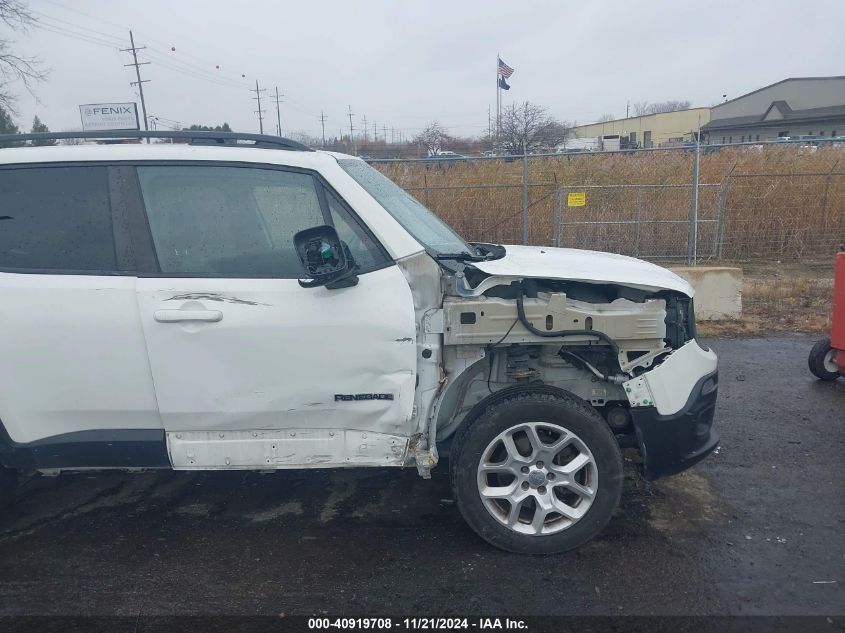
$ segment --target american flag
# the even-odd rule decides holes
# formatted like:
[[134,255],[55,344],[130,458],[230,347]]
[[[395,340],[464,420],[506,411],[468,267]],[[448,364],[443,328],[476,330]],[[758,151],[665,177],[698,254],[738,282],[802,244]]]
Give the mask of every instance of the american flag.
[[510,77],[513,73],[514,69],[510,67],[498,57],[498,75],[506,79]]

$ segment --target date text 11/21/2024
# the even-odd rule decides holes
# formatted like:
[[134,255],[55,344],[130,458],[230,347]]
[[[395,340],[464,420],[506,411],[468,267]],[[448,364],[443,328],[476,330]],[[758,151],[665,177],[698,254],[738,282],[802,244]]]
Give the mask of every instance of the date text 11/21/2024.
[[422,617],[396,619],[390,618],[365,618],[308,618],[308,630],[359,630],[366,629],[375,631],[452,630],[527,630],[527,624],[524,620],[511,618],[484,617],[475,619],[467,618]]

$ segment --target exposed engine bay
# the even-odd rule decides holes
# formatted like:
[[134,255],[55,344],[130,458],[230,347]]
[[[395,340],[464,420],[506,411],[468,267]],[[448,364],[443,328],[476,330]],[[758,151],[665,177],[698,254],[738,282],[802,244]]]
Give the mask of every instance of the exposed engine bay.
[[439,418],[438,438],[450,435],[473,406],[498,390],[521,384],[543,384],[563,389],[590,403],[602,413],[613,431],[619,434],[631,433],[630,405],[624,383],[660,365],[664,359],[696,336],[692,298],[674,290],[651,291],[619,285],[560,280],[526,279],[489,287],[477,296],[446,296],[443,305],[444,368],[454,381],[443,410],[452,412],[451,419]]

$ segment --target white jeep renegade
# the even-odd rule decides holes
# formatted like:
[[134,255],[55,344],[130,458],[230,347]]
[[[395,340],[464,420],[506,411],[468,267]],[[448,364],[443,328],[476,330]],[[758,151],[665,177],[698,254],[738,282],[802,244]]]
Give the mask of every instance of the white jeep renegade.
[[637,259],[582,250],[468,243],[408,194],[358,158],[313,150],[280,138],[214,133],[180,133],[190,144],[122,144],[0,149],[0,492],[9,492],[18,471],[162,468],[189,470],[414,466],[426,478],[449,444],[449,469],[457,503],[468,524],[486,541],[512,552],[549,553],[575,548],[600,532],[619,503],[623,478],[620,447],[638,447],[646,478],[676,473],[705,457],[719,441],[711,426],[717,390],[717,356],[696,342],[691,287],[672,272]]

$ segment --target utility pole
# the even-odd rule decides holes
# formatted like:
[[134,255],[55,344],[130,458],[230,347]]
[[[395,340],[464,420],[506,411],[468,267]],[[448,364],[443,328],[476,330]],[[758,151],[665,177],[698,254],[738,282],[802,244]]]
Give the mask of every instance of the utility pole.
[[322,110],[321,109],[321,114],[320,118],[322,130],[322,145],[324,148],[326,144],[325,137],[325,122],[327,118]]
[[387,126],[385,125],[383,125],[383,140],[386,145],[387,142]]
[[365,142],[368,140],[368,136],[367,119],[365,114],[362,118],[363,119],[364,131],[364,135],[363,137]]
[[277,116],[277,128],[278,136],[282,136],[280,116],[280,104],[282,101],[281,97],[285,95],[279,95],[278,88],[276,85],[275,90],[275,100]]
[[259,89],[258,79],[255,83],[255,89],[250,91],[256,93],[256,97],[253,98],[253,100],[257,100],[257,105],[258,109],[254,112],[258,114],[260,134],[263,134],[263,114],[264,110],[262,110],[261,105],[261,101],[260,97],[262,92],[266,92],[266,89]]
[[352,121],[353,115],[351,108],[351,105],[349,105],[348,108],[349,127],[350,133],[350,143],[353,150],[353,154],[355,154],[354,133],[354,129]]
[[373,120],[372,128],[373,126],[373,142],[375,143],[377,140],[377,135],[378,129],[377,122]]
[[488,107],[488,138],[492,138],[492,128],[491,113],[491,109],[489,104]]
[[[131,47],[127,49],[121,49],[122,52],[131,52],[133,59],[133,63],[123,65],[126,66],[135,66],[137,82],[130,82],[130,86],[138,86],[144,123],[144,128],[147,132],[149,129],[146,111],[143,89],[143,84],[151,80],[142,80],[140,76],[140,65],[146,65],[151,62],[138,62],[137,55],[137,51],[145,49],[147,47],[135,47],[133,32],[129,30]],[[150,139],[148,137],[145,142],[150,143]]]
[[629,118],[629,113],[630,101],[627,101],[626,104],[626,118]]

